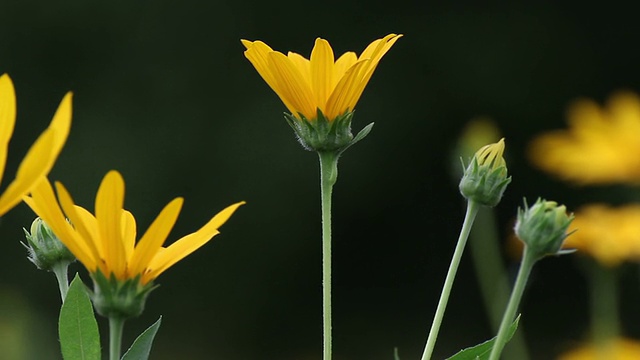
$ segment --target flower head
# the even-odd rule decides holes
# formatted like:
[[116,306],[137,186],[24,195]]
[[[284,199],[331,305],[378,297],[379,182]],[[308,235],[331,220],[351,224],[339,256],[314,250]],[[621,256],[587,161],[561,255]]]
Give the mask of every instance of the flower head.
[[640,358],[640,342],[631,339],[621,338],[617,338],[611,340],[600,347],[592,343],[588,343],[575,349],[569,351],[562,354],[557,358],[560,360],[597,360],[601,359],[618,360],[634,360]]
[[505,149],[504,138],[497,142],[497,143],[486,145],[478,150],[465,170],[459,186],[462,195],[466,198],[487,206],[494,206],[499,203],[506,188],[511,181],[511,177],[508,177],[506,163],[503,157],[504,147]]
[[602,108],[590,100],[578,100],[570,106],[568,113],[569,128],[565,130],[558,130],[541,135],[531,143],[529,154],[531,160],[536,166],[563,179],[579,184],[640,183],[640,146],[640,97],[631,93],[619,93],[611,96],[606,107]]
[[139,315],[143,310],[146,297],[153,288],[153,280],[170,267],[208,242],[211,238],[219,233],[218,228],[223,225],[243,202],[236,203],[224,209],[197,231],[183,237],[167,247],[162,246],[175,224],[183,202],[183,198],[177,198],[170,202],[160,213],[140,239],[136,242],[137,233],[135,217],[129,212],[123,209],[124,199],[124,181],[118,171],[110,171],[104,178],[97,192],[95,203],[95,215],[80,206],[75,205],[69,193],[61,183],[55,183],[58,195],[57,201],[53,188],[47,179],[43,178],[24,200],[49,226],[62,242],[90,272],[94,281],[94,292],[92,297],[97,311],[104,316],[117,316],[126,318]]
[[[0,217],[19,203],[24,195],[28,193],[37,182],[50,171],[66,140],[70,129],[72,109],[72,93],[67,93],[60,104],[49,126],[39,137],[29,150],[19,166],[16,177],[6,188],[0,197]],[[16,100],[13,84],[8,74],[3,74],[0,78],[0,181],[2,177],[7,159],[8,145],[14,129],[16,114]]]
[[592,204],[579,209],[575,215],[575,219],[571,226],[570,231],[576,230],[574,234],[568,238],[563,247],[578,249],[580,253],[586,254],[593,257],[602,265],[610,267],[616,266],[626,260],[640,261],[640,205],[636,204],[622,206],[617,208],[602,204]]
[[58,194],[57,201],[52,186],[45,178],[33,190],[30,197],[24,197],[25,201],[50,227],[53,231],[86,268],[92,273],[99,271],[107,277],[112,276],[119,280],[125,280],[139,277],[140,283],[145,284],[153,280],[170,267],[206,243],[214,236],[219,233],[218,228],[225,223],[237,208],[245,202],[240,202],[225,208],[197,231],[183,237],[167,247],[162,246],[176,221],[183,202],[183,198],[176,198],[165,207],[136,244],[136,220],[130,212],[123,209],[124,197],[124,182],[118,171],[110,171],[104,178],[96,195],[95,208],[95,215],[80,206],[76,206],[66,188],[60,183],[55,183]]
[[380,60],[402,35],[390,34],[374,41],[358,56],[353,52],[346,52],[336,60],[332,49],[327,40],[317,38],[309,60],[296,53],[290,52],[286,55],[272,49],[262,41],[241,40],[246,49],[245,55],[268,85],[274,90],[294,117],[315,120],[319,110],[329,122],[353,110]]
[[539,198],[533,205],[529,207],[526,202],[524,208],[519,208],[515,228],[515,232],[519,239],[539,258],[548,255],[559,254],[562,246],[569,233],[567,231],[574,217],[572,214],[567,214],[565,205],[559,205],[553,201],[549,201]]

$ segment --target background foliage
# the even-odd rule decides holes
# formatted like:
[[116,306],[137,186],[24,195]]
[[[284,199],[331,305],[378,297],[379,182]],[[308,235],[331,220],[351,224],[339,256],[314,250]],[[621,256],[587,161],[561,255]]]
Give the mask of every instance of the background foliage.
[[[125,345],[162,314],[163,320],[151,358],[157,359],[318,359],[321,351],[320,225],[318,167],[315,155],[301,150],[281,115],[285,108],[244,57],[240,38],[263,40],[279,51],[293,50],[308,56],[316,36],[328,39],[336,52],[361,51],[369,42],[393,31],[405,35],[382,61],[358,105],[354,123],[356,130],[373,121],[377,122],[370,136],[343,156],[334,198],[334,351],[338,359],[390,359],[396,345],[403,360],[420,357],[463,214],[462,201],[450,176],[450,151],[464,123],[481,114],[494,118],[507,138],[507,160],[514,180],[497,212],[505,235],[523,195],[532,198],[542,195],[575,207],[596,197],[592,191],[571,189],[528,166],[523,150],[534,133],[564,126],[564,106],[577,97],[588,96],[600,102],[617,89],[640,91],[640,54],[636,45],[640,29],[634,12],[617,3],[574,2],[481,6],[472,2],[443,5],[414,1],[386,3],[325,1],[311,3],[240,0],[231,2],[183,1],[3,1],[0,5],[0,73],[8,72],[16,83],[18,118],[5,178],[13,176],[19,159],[48,122],[66,90],[75,91],[72,133],[50,178],[64,182],[79,203],[90,208],[100,180],[109,169],[120,169],[127,183],[127,206],[139,219],[139,229],[145,229],[164,204],[176,196],[186,197],[185,207],[171,238],[193,231],[226,205],[243,199],[248,202],[207,246],[161,276],[141,318],[128,322]],[[3,218],[0,230],[0,337],[7,339],[6,355],[21,359],[57,359],[59,351],[55,335],[59,300],[54,276],[36,271],[19,242],[34,215],[22,204]],[[587,336],[587,290],[576,258],[547,259],[536,268],[524,298],[521,323],[535,358],[549,358]],[[440,358],[493,336],[481,307],[469,255],[464,258],[434,356]],[[630,267],[623,276],[623,323],[627,335],[640,337],[637,269]]]

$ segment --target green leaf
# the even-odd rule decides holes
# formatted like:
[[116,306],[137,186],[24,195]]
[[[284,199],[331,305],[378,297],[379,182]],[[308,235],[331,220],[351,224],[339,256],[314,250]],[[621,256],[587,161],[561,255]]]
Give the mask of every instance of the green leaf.
[[63,358],[66,360],[100,360],[101,356],[100,339],[96,320],[95,319],[93,308],[84,284],[77,274],[71,284],[65,300],[60,312],[59,325],[59,334]]
[[149,356],[154,338],[160,326],[162,317],[160,317],[156,322],[139,335],[127,352],[123,355],[122,360],[147,360]]
[[[464,349],[446,360],[488,360],[490,354],[496,339],[496,337],[492,338],[492,339],[472,347]],[[515,332],[519,323],[520,315],[518,316],[511,325],[509,329],[506,341],[508,342],[511,339]]]

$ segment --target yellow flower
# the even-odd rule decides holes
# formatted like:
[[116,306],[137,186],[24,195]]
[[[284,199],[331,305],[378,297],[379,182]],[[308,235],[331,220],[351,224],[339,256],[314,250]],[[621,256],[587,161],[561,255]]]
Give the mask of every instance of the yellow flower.
[[241,40],[246,49],[245,56],[254,66],[261,76],[280,98],[291,113],[299,119],[303,117],[309,120],[316,119],[318,109],[323,113],[326,119],[330,121],[353,110],[380,60],[392,46],[403,35],[389,34],[383,38],[375,40],[358,56],[353,52],[346,52],[335,61],[333,50],[326,40],[317,38],[309,60],[296,53],[290,52],[286,55],[272,49],[262,41]]
[[[4,215],[21,201],[23,196],[29,192],[38,181],[50,171],[66,140],[70,129],[72,109],[72,94],[68,92],[61,102],[49,126],[39,137],[29,150],[19,166],[16,177],[6,188],[0,197],[0,216]],[[16,114],[16,100],[13,84],[8,74],[3,74],[0,78],[0,181],[2,177],[7,159],[8,146],[14,129]]]
[[136,244],[136,221],[131,213],[123,209],[124,197],[124,180],[117,171],[110,171],[104,178],[97,192],[95,203],[95,215],[83,208],[75,205],[69,193],[61,183],[56,183],[58,201],[49,182],[45,177],[32,191],[31,196],[23,198],[34,212],[44,220],[58,237],[86,268],[94,275],[98,271],[108,278],[112,276],[121,281],[139,278],[141,285],[149,283],[170,267],[208,242],[211,238],[219,233],[218,228],[226,222],[237,208],[245,202],[240,202],[225,208],[197,231],[183,237],[167,247],[162,246],[177,220],[183,202],[183,198],[176,198],[164,208]]
[[640,131],[640,100],[637,95],[630,93],[618,93],[610,97],[606,109],[589,100],[581,100],[574,103],[569,107],[568,118],[569,128],[565,130],[558,130],[541,135],[532,142],[529,154],[533,163],[542,169],[558,176],[563,179],[579,184],[640,183]]
[[594,204],[583,207],[575,213],[575,218],[568,231],[575,231],[565,242],[563,247],[579,249],[579,253],[584,253],[593,257],[602,265],[611,267],[618,265],[625,260],[640,261],[640,204],[628,205],[616,208],[601,204]]
[[612,341],[608,344],[604,344],[604,348],[600,349],[594,344],[589,343],[560,355],[557,359],[561,360],[598,360],[602,359],[613,360],[635,360],[640,359],[640,343],[634,340],[622,338],[619,338]]

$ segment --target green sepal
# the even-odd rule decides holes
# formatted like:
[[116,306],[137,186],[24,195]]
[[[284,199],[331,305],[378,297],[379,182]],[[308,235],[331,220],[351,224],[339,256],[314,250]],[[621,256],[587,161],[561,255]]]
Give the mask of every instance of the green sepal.
[[61,308],[58,328],[62,353],[64,360],[100,360],[101,354],[99,331],[87,290],[77,273],[71,284],[65,300]]
[[162,315],[158,320],[138,336],[132,345],[124,355],[121,359],[124,360],[147,360],[149,356],[153,342],[155,336],[161,324]]
[[[446,360],[485,360],[489,359],[490,354],[496,340],[496,337],[475,346],[464,349]],[[520,314],[514,321],[510,326],[508,332],[506,342],[508,342],[516,332],[520,318]]]
[[112,273],[108,279],[99,269],[91,275],[94,282],[94,291],[90,294],[97,312],[104,317],[118,317],[124,319],[138,316],[143,312],[148,294],[157,287],[152,282],[142,285],[140,281],[140,275],[130,279],[124,280],[118,280]]
[[499,166],[493,169],[491,164],[479,165],[477,158],[474,156],[468,166],[464,170],[464,174],[460,182],[459,187],[461,194],[466,198],[477,202],[485,206],[494,207],[499,203],[507,187],[513,179],[507,175],[507,171],[506,166]]
[[327,119],[319,108],[315,119],[308,119],[303,115],[299,113],[299,118],[290,114],[284,113],[285,120],[294,131],[300,143],[306,150],[320,152],[324,152],[335,151],[339,153],[364,138],[370,131],[373,124],[368,125],[354,138],[351,129],[351,124],[354,112],[350,111],[333,119]]

